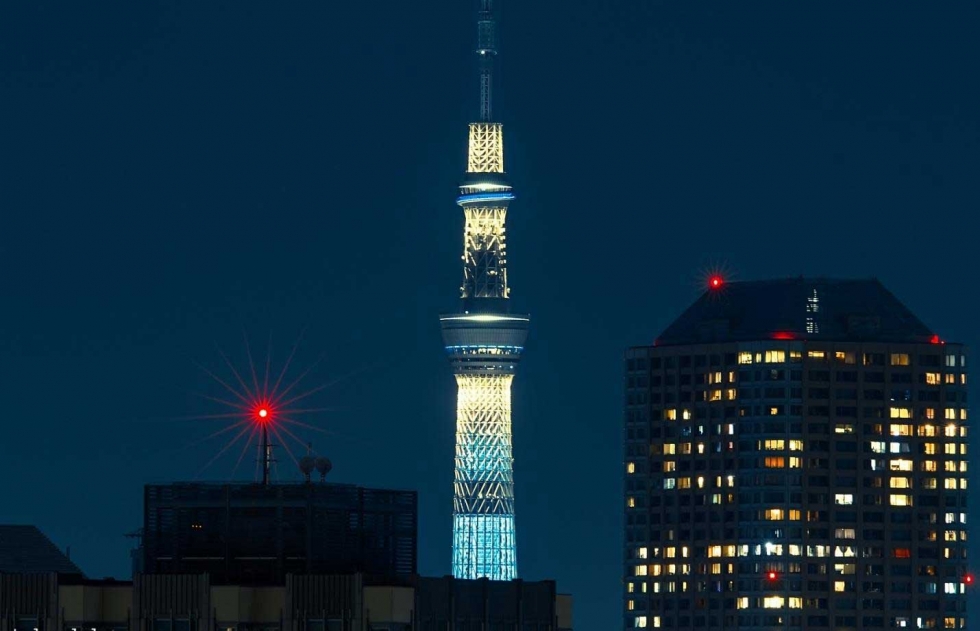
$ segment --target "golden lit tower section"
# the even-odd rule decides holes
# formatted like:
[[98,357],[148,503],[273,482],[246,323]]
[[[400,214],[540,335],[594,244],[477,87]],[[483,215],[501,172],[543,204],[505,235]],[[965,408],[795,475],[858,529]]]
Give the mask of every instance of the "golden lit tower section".
[[464,213],[462,309],[459,313],[440,316],[444,343],[452,364],[458,388],[456,435],[453,557],[453,573],[456,578],[503,580],[517,579],[511,416],[511,384],[527,335],[528,315],[510,314],[506,251],[506,214],[514,193],[505,176],[502,125],[492,119],[493,70],[497,52],[492,0],[479,0],[478,45],[480,96],[480,120],[469,125],[468,164],[457,201]]

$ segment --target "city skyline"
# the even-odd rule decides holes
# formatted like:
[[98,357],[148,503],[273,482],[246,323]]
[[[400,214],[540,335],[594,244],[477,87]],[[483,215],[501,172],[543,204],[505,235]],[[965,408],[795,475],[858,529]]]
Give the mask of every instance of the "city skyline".
[[[213,427],[162,422],[200,409],[185,390],[206,387],[188,358],[213,358],[213,344],[237,350],[243,328],[258,339],[273,333],[276,357],[305,326],[310,329],[296,362],[308,366],[325,350],[316,383],[347,377],[317,402],[339,410],[310,420],[335,434],[311,439],[334,462],[334,481],[419,489],[419,570],[428,576],[450,573],[455,396],[436,318],[452,307],[463,221],[453,198],[466,155],[465,128],[472,119],[472,4],[441,1],[433,5],[244,7],[17,5],[0,24],[4,215],[0,252],[5,305],[0,325],[0,375],[8,417],[0,447],[0,521],[35,523],[91,574],[125,575],[128,565],[126,533],[138,524],[142,483],[190,478],[210,456],[207,446],[188,447]],[[508,145],[508,171],[520,199],[509,225],[514,312],[531,314],[534,326],[513,392],[520,576],[554,579],[576,598],[576,628],[605,630],[622,621],[622,349],[647,343],[705,288],[699,269],[727,263],[730,281],[795,276],[878,277],[943,338],[977,346],[973,277],[977,236],[966,228],[976,199],[978,94],[972,29],[980,17],[973,6],[807,8],[771,4],[755,10],[723,4],[502,2],[500,40],[507,57],[498,98]]]

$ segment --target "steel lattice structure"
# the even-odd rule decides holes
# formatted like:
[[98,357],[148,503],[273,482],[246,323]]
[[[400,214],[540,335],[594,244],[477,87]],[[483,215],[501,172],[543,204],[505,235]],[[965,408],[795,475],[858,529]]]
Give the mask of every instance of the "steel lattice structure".
[[480,0],[478,39],[480,98],[480,121],[470,124],[467,169],[457,202],[465,213],[463,265],[462,312],[441,316],[444,344],[454,369],[458,389],[457,406],[454,509],[453,573],[456,578],[503,580],[517,579],[511,415],[511,383],[527,337],[528,316],[510,314],[506,251],[506,217],[513,192],[504,174],[503,125],[492,120],[493,63],[496,57],[496,25],[490,0]]

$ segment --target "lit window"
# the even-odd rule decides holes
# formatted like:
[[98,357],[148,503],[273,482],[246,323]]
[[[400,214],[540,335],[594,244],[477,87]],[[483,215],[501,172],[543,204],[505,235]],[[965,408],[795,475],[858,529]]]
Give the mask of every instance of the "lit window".
[[935,455],[937,452],[937,448],[936,443],[923,443],[923,450],[924,454],[929,455]]
[[677,409],[664,409],[664,420],[677,420]]
[[918,427],[918,435],[921,437],[935,437],[937,434],[937,429],[935,425],[931,424],[925,424]]
[[737,604],[737,609],[747,609],[749,606],[749,601],[748,597],[739,597],[736,602]]
[[932,460],[926,460],[922,462],[921,467],[923,471],[936,472],[937,468],[936,461]]
[[785,468],[785,457],[780,456],[778,457],[775,456],[765,457],[765,468]]
[[767,509],[764,514],[766,519],[771,521],[782,520],[785,518],[785,513],[784,509],[778,508],[771,509]]
[[789,440],[789,451],[804,451],[804,444],[802,440]]
[[634,576],[647,576],[647,565],[639,565],[634,568]]
[[676,454],[676,445],[672,443],[668,443],[663,445],[663,453],[666,455],[672,455]]
[[892,366],[910,366],[910,359],[908,354],[898,353],[893,353],[890,357],[890,362]]
[[852,528],[836,528],[835,531],[835,538],[842,539],[856,539],[856,529]]
[[945,488],[948,489],[953,490],[957,489],[957,480],[954,478],[949,478],[945,480]]
[[886,453],[886,443],[882,441],[872,441],[870,444],[872,452],[880,454],[882,453]]
[[786,352],[782,350],[771,350],[765,352],[765,363],[785,363],[786,359]]
[[835,504],[840,505],[853,505],[853,494],[835,494]]
[[634,628],[647,628],[647,616],[636,616],[634,619]]
[[895,506],[904,506],[908,507],[913,505],[912,496],[907,494],[890,494],[890,505]]
[[635,463],[631,462],[627,464],[627,473],[630,474],[634,474],[635,472],[636,466],[635,468]]
[[913,471],[913,464],[912,460],[906,459],[892,459],[889,463],[889,467],[891,471]]
[[691,488],[691,477],[682,477],[678,479],[678,488],[683,489],[687,489]]
[[908,419],[912,419],[912,412],[910,408],[906,407],[890,407],[890,418],[897,419],[895,418]]
[[835,425],[835,433],[840,434],[854,434],[854,425],[845,423],[839,423]]
[[673,478],[665,478],[663,481],[663,489],[676,489],[676,480]]
[[889,484],[890,488],[905,489],[912,488],[912,482],[910,478],[904,477],[892,477]]
[[835,581],[834,584],[834,591],[837,592],[844,592],[846,589],[846,585],[845,581]]
[[736,400],[737,396],[737,393],[736,389],[732,388],[733,389],[727,389],[726,392],[726,399],[729,400]]
[[753,364],[752,356],[752,352],[740,352],[738,358],[738,364]]
[[690,409],[684,409],[682,412],[682,416],[683,420],[690,420],[692,417],[692,413]]
[[785,607],[785,598],[781,596],[768,596],[763,598],[763,607],[767,609],[779,609]]
[[674,472],[676,469],[676,461],[668,460],[663,462],[663,472]]
[[801,609],[803,606],[803,601],[802,597],[789,597],[788,601],[789,605],[789,608],[794,609]]
[[801,518],[801,509],[789,509],[789,519],[793,521],[799,521]]
[[824,351],[811,350],[807,352],[808,359],[822,360],[826,358],[826,355]]
[[722,400],[722,390],[712,390],[710,391],[704,391],[704,399],[709,402],[720,401]]
[[950,455],[957,455],[957,445],[954,443],[948,443],[944,445],[944,450],[945,454]]
[[945,408],[945,419],[950,420],[956,420],[957,417],[955,408]]
[[[889,432],[891,436],[910,436],[914,435],[913,426],[908,424],[891,424],[890,427]],[[895,408],[892,408],[894,413]]]
[[926,408],[924,411],[924,417],[927,419],[931,420],[935,419],[935,409],[933,408]]
[[941,385],[941,377],[940,373],[936,372],[927,372],[924,377],[926,385]]
[[848,364],[856,364],[856,358],[855,353],[851,352],[837,351],[835,354],[835,359],[840,362]]

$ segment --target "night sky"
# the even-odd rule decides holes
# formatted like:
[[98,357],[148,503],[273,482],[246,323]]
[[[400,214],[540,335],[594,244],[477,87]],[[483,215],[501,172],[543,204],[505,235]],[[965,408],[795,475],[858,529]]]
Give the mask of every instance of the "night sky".
[[[473,7],[467,0],[426,2],[7,2],[0,10],[0,383],[4,416],[0,453],[0,523],[34,522],[92,576],[129,576],[127,532],[140,526],[142,484],[193,478],[224,442],[193,444],[221,425],[169,418],[221,411],[188,392],[222,393],[192,362],[221,369],[219,347],[245,366],[244,330],[259,357],[272,336],[273,363],[282,361],[299,332],[308,327],[294,366],[308,367],[326,353],[306,382],[334,384],[309,398],[337,410],[306,417],[333,435],[303,434],[334,461],[332,480],[419,490],[421,571],[432,576],[450,573],[455,385],[441,347],[437,315],[457,308],[463,216],[453,199],[465,164],[466,123],[476,115]],[[735,280],[802,275],[878,277],[939,335],[977,347],[977,213],[980,148],[976,3],[776,3],[514,0],[500,3],[502,84],[496,109],[506,126],[507,167],[518,196],[509,216],[509,264],[514,306],[532,314],[530,343],[515,384],[514,419],[520,573],[527,579],[555,578],[575,599],[576,630],[607,631],[620,626],[622,537],[622,356],[625,346],[648,343],[699,294],[705,269],[725,265]],[[227,479],[237,456],[230,451],[204,472],[201,479]],[[283,454],[279,479],[299,477]],[[974,473],[972,516],[980,502]],[[251,460],[237,478],[252,476]]]

